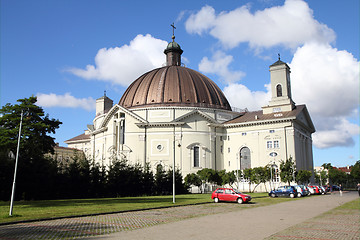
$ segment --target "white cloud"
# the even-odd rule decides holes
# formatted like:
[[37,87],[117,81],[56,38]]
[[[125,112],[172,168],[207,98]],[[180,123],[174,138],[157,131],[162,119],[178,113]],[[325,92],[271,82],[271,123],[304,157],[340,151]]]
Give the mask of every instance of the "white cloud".
[[266,89],[267,87],[267,92],[261,91],[252,91],[245,86],[241,84],[235,83],[231,83],[223,89],[223,91],[231,106],[243,109],[246,108],[251,111],[260,110],[262,106],[265,106],[269,102],[271,98],[270,85],[265,85]]
[[359,126],[347,120],[352,117],[358,112],[359,104],[359,63],[348,51],[341,51],[326,44],[321,44],[313,42],[298,48],[290,65],[292,72],[291,78],[293,97],[296,103],[306,103],[315,125],[317,131],[314,135],[314,145],[319,148],[326,148],[336,146],[350,146],[354,144],[353,137],[359,134]]
[[256,48],[271,47],[277,45],[282,45],[289,48],[294,48],[308,41],[316,41],[324,43],[329,43],[335,41],[335,34],[333,30],[313,18],[313,13],[306,2],[299,0],[286,0],[283,6],[278,6],[269,8],[251,13],[248,6],[244,6],[228,12],[222,12],[216,16],[214,8],[210,6],[205,6],[195,14],[190,15],[185,24],[186,29],[189,33],[198,34],[208,33],[220,41],[223,46],[227,48],[233,48],[244,42],[248,42],[252,48]]
[[341,51],[326,44],[319,44],[313,42],[298,48],[290,64],[292,75],[292,81],[293,97],[295,101],[304,102],[309,106],[309,109],[313,115],[324,117],[343,116],[348,116],[352,114],[354,110],[359,106],[359,62],[354,58],[352,54],[346,51]]
[[65,93],[64,95],[57,95],[53,93],[47,94],[42,93],[38,93],[37,96],[37,105],[41,106],[42,107],[55,107],[76,108],[82,108],[88,111],[90,111],[95,110],[95,106],[96,100],[90,97],[86,98],[79,98],[81,99],[76,98],[69,93]]
[[129,45],[124,45],[120,47],[110,48],[104,48],[100,49],[95,57],[95,65],[87,65],[85,69],[73,68],[66,69],[66,71],[70,72],[80,77],[87,79],[93,79],[105,81],[124,86],[127,86],[142,74],[154,68],[161,67],[164,62],[165,64],[165,57],[162,51],[167,47],[167,42],[159,39],[157,39],[148,34],[144,36],[145,35],[138,35],[131,41]]
[[200,35],[204,32],[208,30],[213,27],[216,20],[215,11],[211,6],[204,6],[200,11],[195,14],[191,14],[189,18],[187,20],[185,24],[186,31],[190,33],[195,33]]
[[217,51],[213,56],[211,60],[210,60],[206,57],[204,57],[201,61],[199,65],[199,70],[205,73],[211,73],[220,76],[221,80],[222,80],[229,83],[239,81],[242,77],[246,76],[244,75],[246,74],[240,71],[233,71],[229,70],[229,66],[232,61],[233,63],[233,56],[229,55],[224,55],[226,54],[220,51]]

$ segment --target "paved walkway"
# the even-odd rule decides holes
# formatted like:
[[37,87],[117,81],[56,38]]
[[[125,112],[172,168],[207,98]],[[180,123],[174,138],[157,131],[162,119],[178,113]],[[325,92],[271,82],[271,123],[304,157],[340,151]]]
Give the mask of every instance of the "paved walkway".
[[[190,206],[144,211],[66,219],[17,224],[0,226],[0,239],[74,239],[78,238],[97,239],[154,239],[158,240],[165,239],[228,239],[263,239],[267,237],[274,239],[297,239],[300,234],[295,231],[309,232],[309,226],[302,226],[294,228],[297,224],[306,223],[313,225],[310,219],[358,197],[356,193],[346,193],[341,197],[337,194],[305,198],[269,206],[253,208],[249,204],[241,205],[242,211],[239,211],[239,205],[225,203]],[[351,218],[340,220],[341,228],[339,233],[343,238],[327,238],[331,239],[359,239],[360,231],[359,213]],[[328,221],[339,223],[339,217]],[[325,239],[317,238],[299,237],[305,239]],[[329,225],[327,222],[322,225]],[[344,227],[346,230],[344,235]]]
[[[274,205],[255,208],[250,208],[242,211],[230,212],[222,214],[210,215],[167,224],[158,225],[153,227],[140,229],[133,231],[127,231],[109,235],[108,236],[96,237],[93,239],[129,239],[166,240],[170,239],[174,240],[193,239],[233,239],[257,239],[255,240],[264,239],[288,228],[294,225],[299,224],[309,219],[317,216],[347,202],[354,200],[359,197],[356,192],[344,193],[342,197],[336,194],[306,198],[295,201],[290,201]],[[356,231],[354,234],[356,238],[329,238],[332,239],[359,239],[360,231],[359,214],[356,221],[349,224],[356,224]],[[298,239],[297,235],[286,238],[281,239]],[[320,238],[311,238],[305,237],[305,239],[322,239]]]

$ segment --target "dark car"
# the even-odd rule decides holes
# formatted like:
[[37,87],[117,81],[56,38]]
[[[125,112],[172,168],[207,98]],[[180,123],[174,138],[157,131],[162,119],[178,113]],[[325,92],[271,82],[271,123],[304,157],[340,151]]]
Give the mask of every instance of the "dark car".
[[231,188],[218,188],[213,192],[211,197],[214,201],[216,203],[220,201],[228,201],[237,202],[240,204],[251,201],[251,196],[249,195],[244,194],[238,191]]
[[340,187],[336,185],[333,185],[332,187],[332,191],[339,191],[340,189]]
[[297,196],[297,191],[295,187],[293,186],[281,186],[276,189],[269,192],[269,196],[272,197],[289,197],[293,198]]

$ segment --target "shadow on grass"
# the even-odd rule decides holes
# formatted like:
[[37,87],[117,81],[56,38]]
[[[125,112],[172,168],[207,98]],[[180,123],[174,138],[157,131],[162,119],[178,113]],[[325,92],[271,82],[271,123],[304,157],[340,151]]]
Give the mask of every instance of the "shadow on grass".
[[[108,198],[86,199],[72,199],[56,200],[24,201],[19,201],[15,204],[23,208],[27,208],[40,207],[44,208],[49,207],[55,207],[78,206],[105,205],[128,204],[136,205],[139,204],[155,204],[157,205],[172,204],[173,198],[172,196],[165,196],[167,197],[161,196],[163,197],[135,197],[113,198]],[[184,204],[199,203],[199,199],[188,197],[176,197],[176,204]],[[200,200],[200,202],[209,202],[212,200],[209,197],[209,201],[206,199]],[[3,202],[3,206],[8,204],[5,202]]]

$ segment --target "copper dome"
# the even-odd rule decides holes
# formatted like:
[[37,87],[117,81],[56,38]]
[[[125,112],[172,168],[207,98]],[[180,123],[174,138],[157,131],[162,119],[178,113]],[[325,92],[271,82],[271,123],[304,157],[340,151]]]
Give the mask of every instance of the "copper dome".
[[144,74],[132,83],[125,92],[119,102],[120,105],[126,108],[148,107],[167,106],[185,106],[211,108],[231,110],[229,103],[220,89],[214,82],[204,75],[194,70],[184,67],[176,65],[171,65],[161,68],[155,69]]

